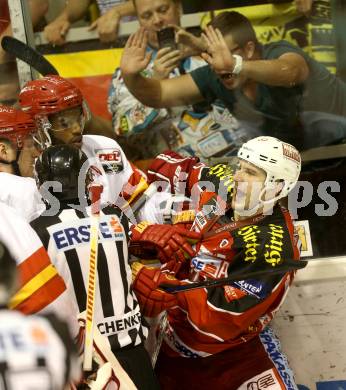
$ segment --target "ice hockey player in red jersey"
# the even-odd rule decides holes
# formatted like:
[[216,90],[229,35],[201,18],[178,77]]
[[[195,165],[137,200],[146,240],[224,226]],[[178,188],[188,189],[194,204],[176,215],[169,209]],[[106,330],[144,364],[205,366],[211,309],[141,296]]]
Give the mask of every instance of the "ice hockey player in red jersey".
[[[223,163],[209,168],[194,159],[187,159],[173,153],[160,155],[155,161],[149,173],[151,180],[166,178],[175,191],[180,185],[188,196],[198,197],[199,209],[192,223],[192,229],[203,233],[203,239],[193,247],[195,253],[190,261],[182,260],[181,256],[168,256],[164,259],[161,252],[160,260],[165,263],[160,269],[136,265],[133,286],[145,315],[153,317],[167,309],[168,323],[164,332],[164,339],[156,367],[162,389],[208,389],[212,387],[216,389],[296,389],[293,377],[277,340],[268,325],[283,301],[294,276],[293,272],[270,274],[270,270],[285,264],[285,260],[299,260],[299,252],[291,218],[288,211],[279,204],[278,200],[287,196],[297,182],[302,167],[299,152],[292,146],[272,137],[259,137],[246,142],[238,152],[239,162],[235,169]],[[221,287],[193,290],[170,295],[159,288],[162,283],[176,285],[187,284],[194,280],[216,279],[226,277],[242,270],[246,272],[267,270],[268,274],[264,277],[235,281]],[[134,229],[133,242],[138,245],[150,226],[142,225]],[[217,215],[208,228],[210,211]],[[147,235],[144,240],[146,247],[150,246],[150,239]],[[187,250],[180,250],[181,254],[186,254]],[[185,177],[179,183],[178,177]]]

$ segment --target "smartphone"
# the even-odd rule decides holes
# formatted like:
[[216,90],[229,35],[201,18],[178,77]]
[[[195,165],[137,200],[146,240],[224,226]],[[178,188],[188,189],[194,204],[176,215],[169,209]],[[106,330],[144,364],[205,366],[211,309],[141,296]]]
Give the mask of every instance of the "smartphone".
[[169,47],[173,50],[177,50],[177,46],[175,40],[175,29],[172,27],[167,27],[157,32],[157,36],[160,49],[164,48]]

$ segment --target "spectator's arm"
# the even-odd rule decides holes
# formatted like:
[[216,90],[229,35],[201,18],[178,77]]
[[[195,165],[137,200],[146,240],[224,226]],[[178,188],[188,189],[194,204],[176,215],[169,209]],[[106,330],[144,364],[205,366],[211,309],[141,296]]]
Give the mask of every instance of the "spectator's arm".
[[300,12],[304,14],[305,15],[309,15],[311,11],[312,7],[313,0],[295,0],[294,2],[296,6],[298,12]]
[[202,101],[203,99],[197,86],[189,74],[174,78],[171,79],[159,80],[145,78],[139,74],[124,76],[125,83],[133,95],[144,104],[156,108],[180,106],[192,104]]
[[[48,10],[49,5],[48,0],[29,0],[29,3],[28,1],[32,22],[32,24],[34,28],[40,21],[44,16]],[[6,61],[10,60],[10,56],[6,53],[0,45],[0,63],[6,62]],[[2,32],[0,36],[0,41],[1,41],[3,37],[8,35],[12,37],[12,27],[10,22],[9,25]]]
[[286,53],[282,55],[277,59],[269,60],[264,60],[244,61],[242,73],[248,78],[267,85],[287,87],[291,87],[303,83],[309,77],[309,68],[304,58],[299,54],[291,52],[292,53]]
[[86,13],[91,0],[70,0],[66,2],[65,7],[58,17],[53,21],[45,27],[44,32],[46,38],[50,43],[54,44],[61,45],[65,43],[65,36],[69,29],[71,24],[72,23],[82,18]]
[[151,53],[146,52],[147,44],[147,36],[143,28],[130,36],[125,46],[121,60],[120,68],[126,85],[131,93],[142,103],[150,107],[158,108],[178,106],[192,104],[204,100],[197,86],[192,78],[189,74],[179,77],[171,79],[157,80],[143,77],[141,73],[148,65],[151,59]]
[[[309,75],[309,68],[303,56],[294,51],[294,48],[287,50],[285,45],[286,51],[275,56],[270,59],[259,59],[243,60],[242,66],[241,75],[260,83],[273,86],[288,87],[292,87],[305,81]],[[202,57],[207,61],[216,74],[220,75],[224,74],[233,73],[235,66],[235,58],[230,51],[224,38],[220,31],[209,25],[203,34],[207,44],[207,52],[202,53]]]
[[113,132],[118,135],[125,134],[132,132],[140,132],[153,125],[158,120],[162,120],[167,118],[167,111],[164,109],[159,110],[146,106],[137,100],[130,92],[126,86],[121,75],[120,69],[117,69],[112,79],[108,100],[108,111],[112,114],[113,124]]
[[118,30],[120,19],[125,16],[135,15],[135,8],[131,0],[115,6],[110,9],[101,16],[90,25],[90,31],[96,29],[102,42],[110,42],[114,41],[117,37]]
[[29,5],[31,16],[33,27],[35,27],[40,20],[41,20],[48,10],[49,6],[49,4],[48,0],[29,0]]

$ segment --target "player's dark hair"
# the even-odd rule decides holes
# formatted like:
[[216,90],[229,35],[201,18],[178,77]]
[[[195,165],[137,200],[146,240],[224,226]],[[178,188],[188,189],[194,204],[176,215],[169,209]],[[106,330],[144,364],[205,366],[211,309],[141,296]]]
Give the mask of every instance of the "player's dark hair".
[[258,45],[258,41],[253,27],[251,23],[245,16],[240,13],[233,11],[227,11],[219,14],[209,23],[212,27],[219,29],[223,36],[231,34],[234,41],[236,43],[241,47],[244,47],[247,43],[251,41]]
[[4,143],[10,146],[13,146],[13,142],[7,138],[3,137],[0,137],[0,142],[3,143]]

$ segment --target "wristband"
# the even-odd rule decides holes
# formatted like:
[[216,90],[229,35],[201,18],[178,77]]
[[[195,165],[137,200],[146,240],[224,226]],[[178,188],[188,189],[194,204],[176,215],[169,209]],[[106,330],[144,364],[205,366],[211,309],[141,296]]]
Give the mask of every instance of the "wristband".
[[232,74],[238,75],[242,70],[243,68],[243,58],[239,55],[233,54],[233,58],[235,59],[235,64],[234,68],[232,72]]

